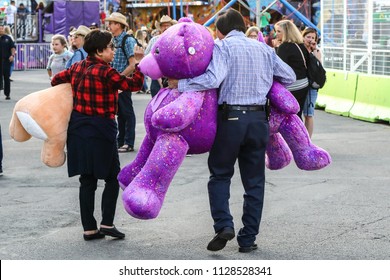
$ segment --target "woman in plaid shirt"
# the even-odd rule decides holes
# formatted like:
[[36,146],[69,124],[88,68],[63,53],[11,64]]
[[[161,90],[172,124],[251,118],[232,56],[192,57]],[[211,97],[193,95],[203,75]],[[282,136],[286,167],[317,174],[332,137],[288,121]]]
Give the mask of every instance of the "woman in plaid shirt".
[[[111,33],[106,31],[94,30],[85,37],[84,49],[89,54],[86,59],[74,64],[68,69],[61,72],[54,76],[51,82],[53,86],[63,83],[71,83],[73,94],[73,111],[69,122],[67,143],[68,159],[68,171],[69,177],[80,175],[80,191],[79,195],[81,219],[84,230],[84,240],[90,240],[103,238],[107,235],[117,238],[124,238],[125,234],[118,231],[113,223],[119,191],[119,185],[117,179],[117,175],[120,170],[120,166],[116,142],[117,128],[115,117],[117,110],[118,90],[127,91],[139,91],[143,85],[143,75],[136,69],[131,78],[121,75],[113,68],[109,64],[113,59],[115,51],[113,46]],[[102,211],[102,218],[99,231],[94,216],[94,198],[98,179],[105,179],[105,188],[103,192],[101,205]]]

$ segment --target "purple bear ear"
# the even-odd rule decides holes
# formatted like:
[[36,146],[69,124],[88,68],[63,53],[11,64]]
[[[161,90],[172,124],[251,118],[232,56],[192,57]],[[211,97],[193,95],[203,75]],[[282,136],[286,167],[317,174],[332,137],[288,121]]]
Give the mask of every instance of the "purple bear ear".
[[185,22],[191,22],[192,24],[193,20],[191,18],[187,17],[183,17],[179,19],[178,23]]

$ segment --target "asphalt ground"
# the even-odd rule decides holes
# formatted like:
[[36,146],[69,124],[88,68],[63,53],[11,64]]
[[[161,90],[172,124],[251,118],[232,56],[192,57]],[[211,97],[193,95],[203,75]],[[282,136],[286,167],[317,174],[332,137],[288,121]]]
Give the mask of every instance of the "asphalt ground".
[[[299,170],[294,163],[279,171],[266,170],[266,196],[260,232],[257,239],[259,250],[246,254],[239,253],[236,239],[228,243],[225,249],[216,253],[205,250],[214,234],[209,209],[207,191],[208,171],[206,154],[187,157],[174,178],[159,216],[155,219],[146,221],[133,218],[126,213],[119,198],[115,223],[118,228],[127,234],[125,240],[114,240],[110,238],[89,242],[83,241],[78,202],[78,177],[68,178],[66,166],[51,169],[40,162],[41,140],[33,139],[23,143],[16,142],[9,137],[8,128],[13,108],[17,100],[30,93],[51,86],[45,70],[14,72],[10,102],[0,95],[0,118],[3,140],[4,157],[3,162],[4,176],[0,178],[0,259],[15,260],[229,260],[390,260],[390,147],[389,143],[390,129],[389,124],[375,124],[334,115],[319,110],[315,111],[315,128],[313,141],[331,153],[334,162],[324,170],[307,172]],[[242,198],[243,190],[237,171],[232,181],[230,202],[236,230],[241,227]],[[136,94],[133,99],[137,117],[136,150],[145,135],[143,123],[143,113],[150,96],[145,94]],[[96,216],[99,222],[100,212],[100,201],[103,185],[100,181],[96,197]],[[135,153],[119,154],[122,166],[135,157]]]

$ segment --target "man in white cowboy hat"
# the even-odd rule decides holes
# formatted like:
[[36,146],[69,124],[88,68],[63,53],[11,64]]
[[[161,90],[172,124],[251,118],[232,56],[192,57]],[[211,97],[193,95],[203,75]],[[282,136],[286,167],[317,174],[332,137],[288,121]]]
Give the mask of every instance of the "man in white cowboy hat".
[[72,46],[75,50],[72,57],[67,62],[65,66],[66,70],[67,69],[76,62],[80,61],[86,58],[88,54],[87,53],[84,49],[83,47],[84,43],[84,39],[87,34],[91,31],[87,26],[81,25],[78,28],[70,33],[70,36],[72,36]]
[[[155,24],[156,28],[160,30],[160,34],[161,34],[171,26],[177,23],[177,21],[172,19],[172,18],[167,15],[163,15],[160,20],[155,22]],[[150,88],[151,96],[154,97],[161,88],[163,86],[162,83],[162,79],[158,79],[160,80],[152,80],[151,83]],[[160,35],[156,35],[150,40],[147,47],[145,51],[145,55],[149,54],[153,46],[158,39]]]
[[[116,50],[113,62],[112,63],[112,67],[125,76],[131,75],[135,68],[136,61],[134,57],[134,48],[136,44],[134,37],[127,35],[125,30],[129,27],[125,16],[117,12],[113,12],[109,17],[105,19],[108,23],[109,30],[114,35],[114,43]],[[118,152],[130,152],[134,151],[136,121],[131,94],[131,91],[126,91],[119,94],[118,101],[118,131],[119,131],[117,139],[118,145]]]

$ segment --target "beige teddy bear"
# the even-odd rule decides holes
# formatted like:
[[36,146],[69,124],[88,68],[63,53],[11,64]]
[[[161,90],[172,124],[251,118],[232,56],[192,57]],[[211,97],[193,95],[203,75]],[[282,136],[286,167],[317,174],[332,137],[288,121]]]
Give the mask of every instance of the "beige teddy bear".
[[72,89],[69,83],[67,83],[29,94],[18,101],[15,105],[12,118],[10,123],[9,130],[11,136],[15,141],[22,142],[29,140],[32,136],[43,140],[44,142],[41,154],[41,159],[43,163],[50,167],[57,167],[64,164],[66,157],[64,150],[67,137],[67,130],[70,117],[73,107]]

